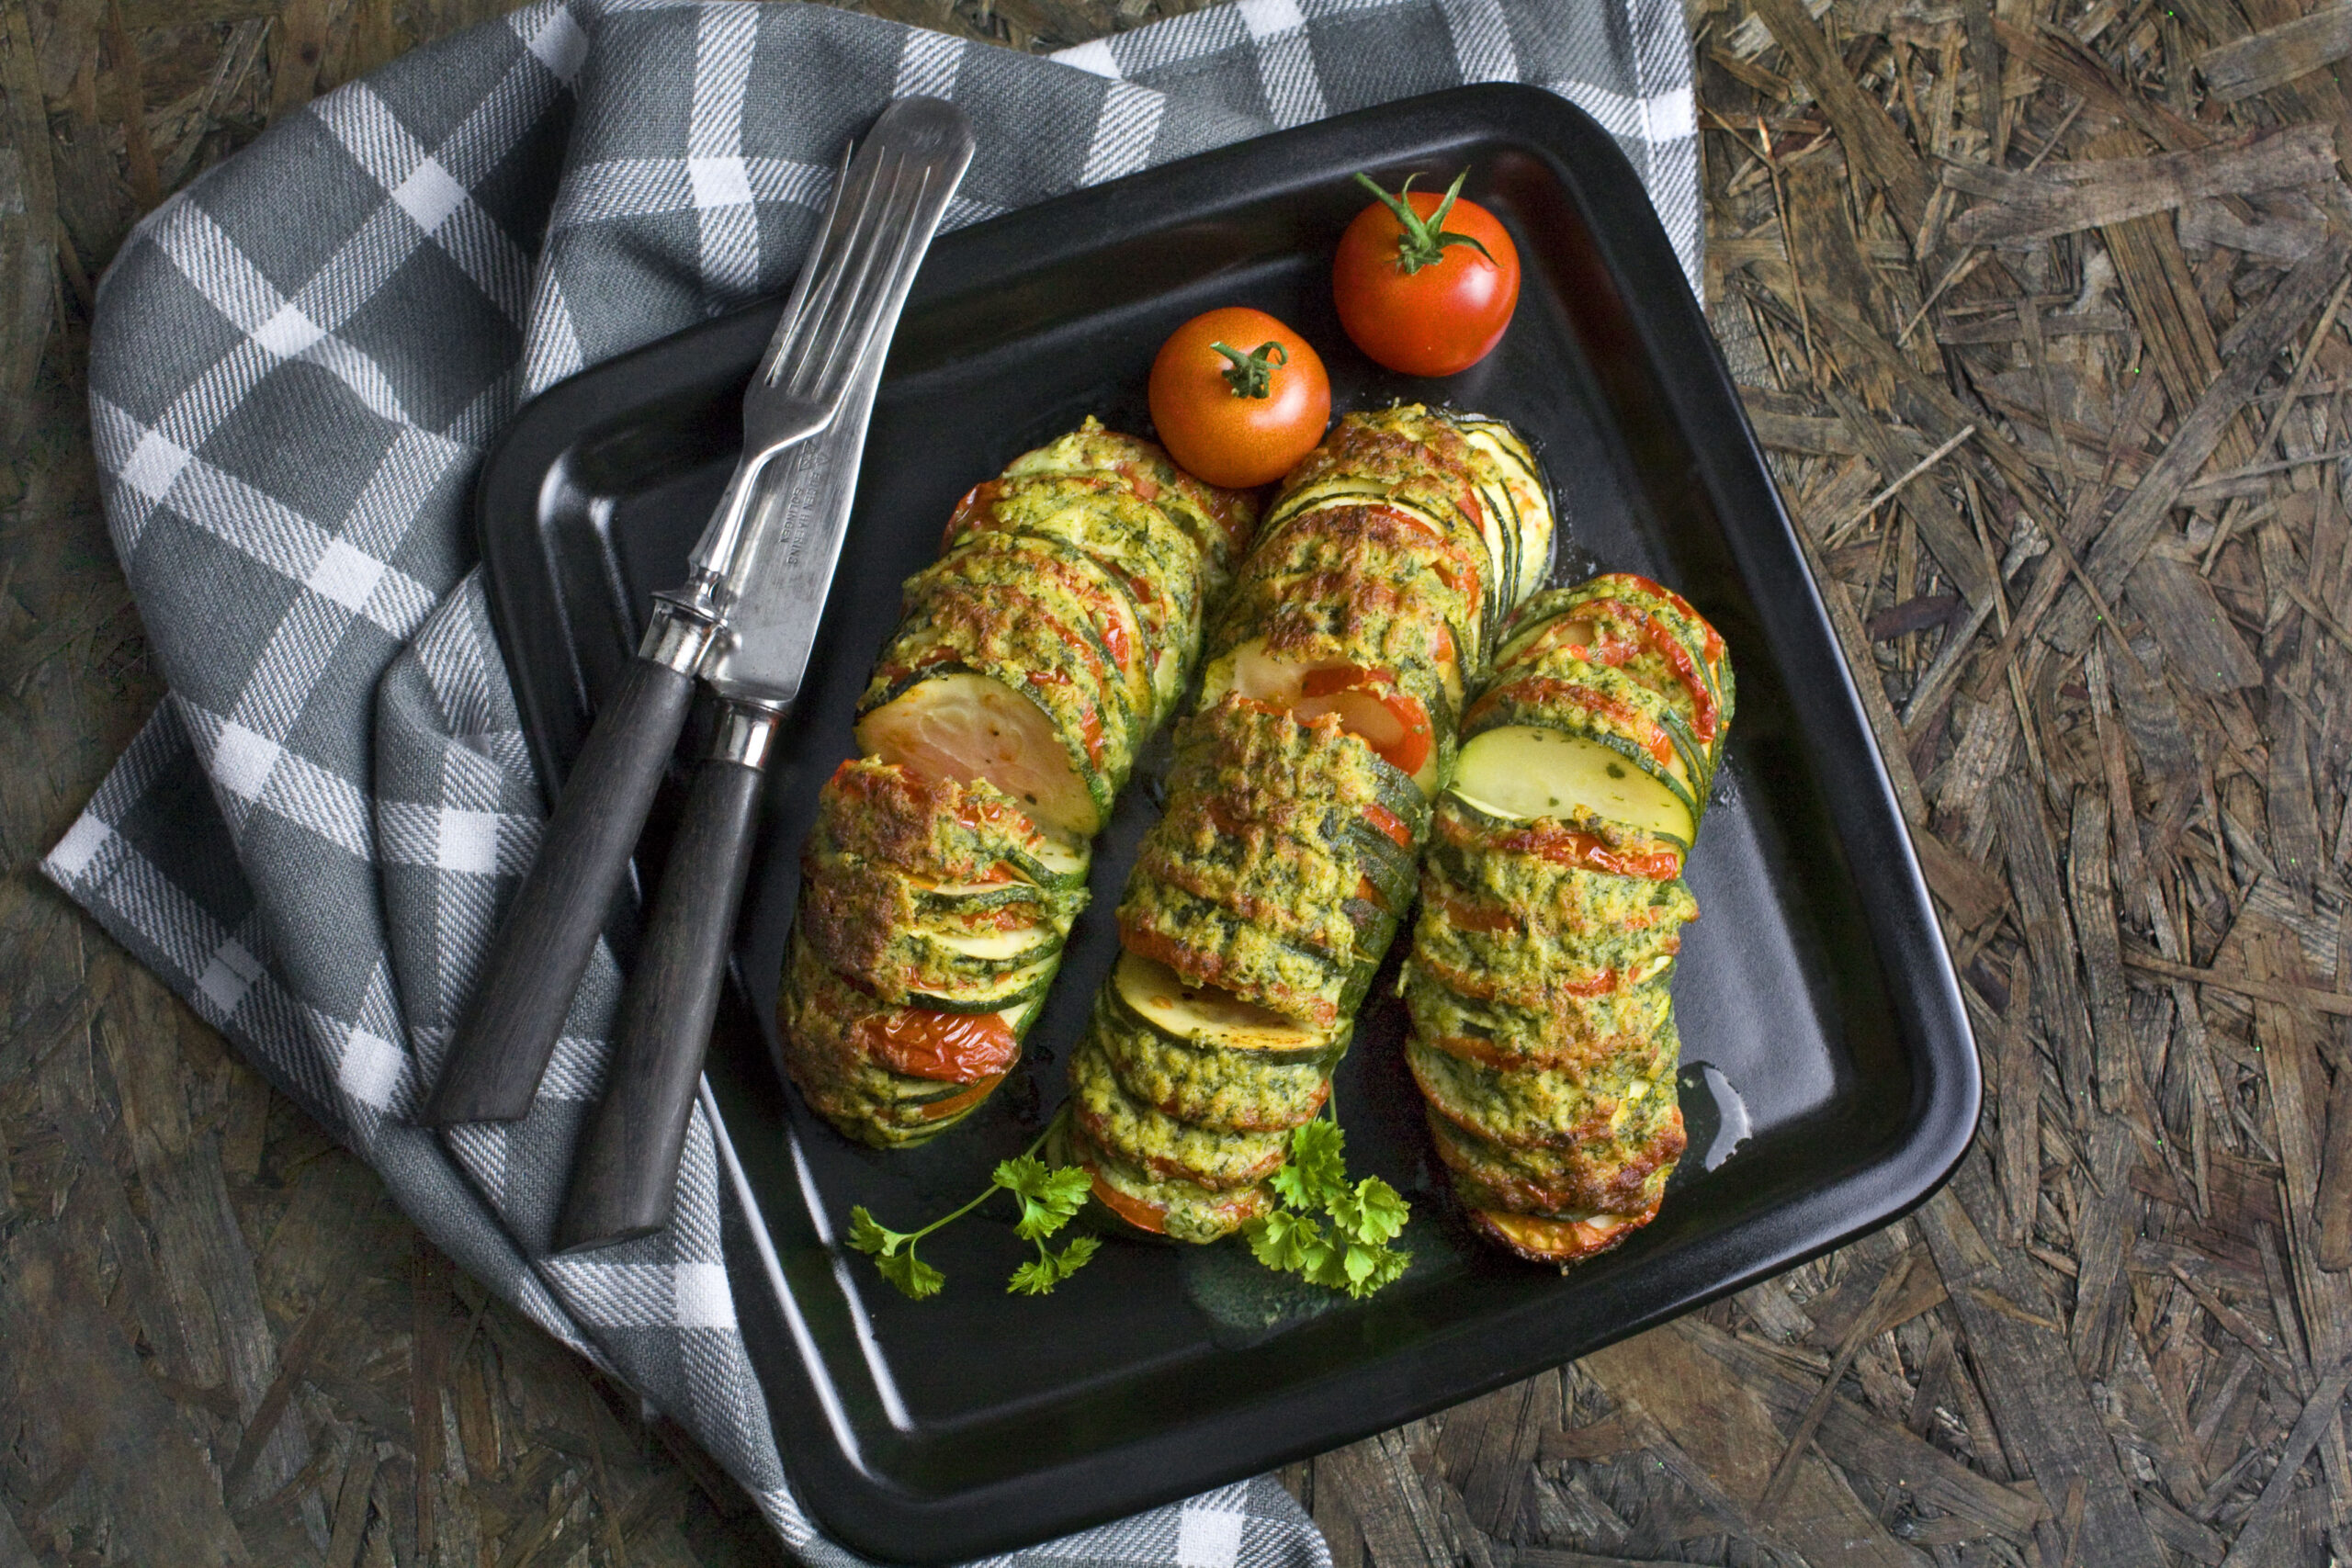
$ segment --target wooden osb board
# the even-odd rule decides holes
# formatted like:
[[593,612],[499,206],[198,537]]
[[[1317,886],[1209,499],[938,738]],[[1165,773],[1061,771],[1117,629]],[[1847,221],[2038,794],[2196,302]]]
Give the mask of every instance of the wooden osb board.
[[[2340,1410],[2352,1337],[2352,979],[2342,921],[2352,829],[2352,545],[2342,483],[2352,358],[2341,299],[2351,214],[2338,161],[2352,7],[2270,0],[1702,0],[1695,8],[1711,312],[1840,628],[1963,975],[1991,1087],[1984,1134],[1952,1187],[1907,1222],[1637,1341],[1286,1472],[1348,1568],[1577,1568],[1592,1563],[2316,1564],[2351,1556],[2352,1466]],[[80,396],[90,284],[140,211],[323,88],[503,7],[475,0],[30,0],[0,17],[0,1568],[28,1562],[715,1563],[776,1560],[748,1506],[688,1444],[429,1255],[374,1183],[29,872],[160,694],[100,521]],[[866,0],[866,10],[1023,49],[1057,46],[1191,6],[1170,0]]]

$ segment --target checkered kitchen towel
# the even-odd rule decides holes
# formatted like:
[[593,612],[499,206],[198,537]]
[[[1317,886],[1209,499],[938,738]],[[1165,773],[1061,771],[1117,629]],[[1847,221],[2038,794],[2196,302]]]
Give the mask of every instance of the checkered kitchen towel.
[[[1694,276],[1700,222],[1688,45],[1677,0],[1240,0],[1039,60],[815,6],[547,0],[409,56],[295,115],[153,214],[129,242],[103,286],[92,354],[92,413],[111,528],[171,695],[45,863],[48,874],[367,1161],[428,1235],[504,1298],[685,1424],[753,1495],[795,1550],[826,1564],[855,1561],[815,1533],[786,1486],[720,1265],[721,1183],[709,1129],[696,1114],[671,1234],[580,1260],[545,1256],[571,1143],[598,1081],[619,976],[600,953],[532,1117],[439,1138],[413,1124],[500,908],[533,852],[543,807],[473,566],[465,502],[481,456],[524,399],[588,365],[787,286],[812,231],[838,150],[893,95],[948,96],[973,115],[980,148],[950,227],[1221,143],[1357,107],[1477,79],[1536,82],[1593,111],[1634,160]],[[1021,1554],[1023,1558],[1212,1568],[1329,1564],[1320,1537],[1282,1490],[1261,1478]],[[284,1423],[251,1478],[266,1493],[301,1464],[300,1423]]]

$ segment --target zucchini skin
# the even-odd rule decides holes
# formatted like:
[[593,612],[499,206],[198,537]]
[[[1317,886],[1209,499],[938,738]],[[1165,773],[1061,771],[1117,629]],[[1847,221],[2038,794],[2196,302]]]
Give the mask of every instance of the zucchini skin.
[[[1365,993],[1416,892],[1416,856],[1431,830],[1431,801],[1450,772],[1465,690],[1483,677],[1498,618],[1521,597],[1526,538],[1550,539],[1548,509],[1538,525],[1520,513],[1545,494],[1532,467],[1503,472],[1512,446],[1491,435],[1474,444],[1454,416],[1408,407],[1346,416],[1282,487],[1210,638],[1200,706],[1178,726],[1163,816],[1147,833],[1116,916],[1125,957],[1106,984],[1072,1065],[1073,1147],[1093,1162],[1103,1214],[1151,1234],[1200,1242],[1229,1233],[1257,1212],[1206,1201],[1216,1192],[1255,1190],[1287,1154],[1287,1132],[1317,1113]],[[1152,1015],[1121,989],[1146,970],[1218,1006],[1283,1020],[1296,1048],[1272,1053],[1243,1049],[1211,1021],[1184,1035],[1182,1008]],[[1349,723],[1382,738],[1385,756]],[[1428,746],[1409,743],[1426,719]]]
[[[1668,987],[1682,926],[1699,911],[1679,874],[1688,848],[1680,840],[1604,817],[1590,802],[1632,809],[1599,775],[1545,772],[1521,750],[1479,761],[1481,788],[1514,800],[1551,800],[1558,814],[1513,818],[1453,792],[1438,802],[1403,993],[1412,1022],[1406,1061],[1424,1099],[1434,1150],[1476,1232],[1521,1258],[1561,1267],[1621,1244],[1655,1216],[1687,1140],[1678,1100],[1679,1047]],[[1680,800],[1695,833],[1712,788],[1731,713],[1731,667],[1719,636],[1684,600],[1644,578],[1611,574],[1537,596],[1521,613],[1497,652],[1491,683],[1468,707],[1464,738],[1512,725],[1577,736],[1607,747]],[[1503,788],[1526,778],[1546,780],[1544,791]]]
[[[901,622],[877,662],[857,711],[860,722],[903,700],[924,737],[1005,736],[987,762],[961,743],[905,750],[926,773],[874,755],[845,762],[826,784],[802,858],[802,895],[777,1008],[786,1070],[809,1105],[848,1137],[886,1148],[934,1137],[978,1107],[1017,1062],[1020,1039],[1054,978],[1071,924],[1086,900],[1087,850],[1047,837],[1032,807],[987,780],[928,777],[953,763],[1039,787],[1038,800],[1082,824],[1087,803],[1106,815],[1143,739],[1168,716],[1199,652],[1204,603],[1257,520],[1254,499],[1213,490],[1178,471],[1154,446],[1088,423],[966,495],[948,525],[943,556],[906,582]],[[1023,773],[1020,760],[1049,759],[1058,745],[1069,766]]]

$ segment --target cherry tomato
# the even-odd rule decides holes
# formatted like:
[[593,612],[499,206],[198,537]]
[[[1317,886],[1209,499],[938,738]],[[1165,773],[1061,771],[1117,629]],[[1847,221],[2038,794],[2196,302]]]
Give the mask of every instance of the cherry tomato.
[[1365,176],[1357,176],[1380,199],[1355,217],[1340,240],[1333,269],[1336,305],[1343,329],[1368,357],[1389,369],[1418,376],[1451,376],[1479,361],[1498,344],[1512,316],[1520,292],[1521,270],[1516,250],[1505,228],[1488,210],[1457,197],[1467,170],[1442,197],[1405,187],[1393,197]]
[[1305,340],[1272,315],[1244,307],[1227,307],[1195,317],[1172,333],[1155,360],[1148,381],[1148,406],[1161,439],[1179,466],[1212,485],[1240,489],[1268,483],[1283,476],[1319,442],[1330,414],[1329,378],[1319,356]]

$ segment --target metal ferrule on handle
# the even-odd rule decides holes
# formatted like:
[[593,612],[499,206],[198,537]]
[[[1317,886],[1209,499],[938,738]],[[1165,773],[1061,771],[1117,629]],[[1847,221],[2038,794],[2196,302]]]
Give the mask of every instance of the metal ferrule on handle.
[[557,1250],[568,1252],[616,1244],[659,1231],[670,1221],[679,1164],[729,953],[757,820],[763,774],[782,713],[765,705],[730,703],[724,707],[715,739],[700,768],[623,997],[616,1029],[614,1059],[603,1098],[578,1149],[571,1189],[553,1240]]
[[547,826],[537,856],[508,908],[423,1119],[431,1126],[516,1120],[527,1113],[629,863],[637,839],[690,707],[696,672],[718,629],[715,619],[693,604],[660,599],[616,694],[601,709]]

